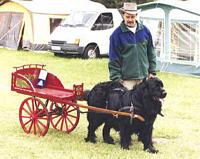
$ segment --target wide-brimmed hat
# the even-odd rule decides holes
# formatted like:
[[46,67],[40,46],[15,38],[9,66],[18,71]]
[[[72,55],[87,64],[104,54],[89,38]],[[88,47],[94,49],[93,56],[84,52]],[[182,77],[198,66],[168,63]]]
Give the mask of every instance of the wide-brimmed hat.
[[130,2],[126,2],[124,3],[122,8],[119,9],[123,12],[125,12],[131,14],[136,14],[140,12],[141,10],[140,8],[138,11],[137,6],[137,4],[135,3]]

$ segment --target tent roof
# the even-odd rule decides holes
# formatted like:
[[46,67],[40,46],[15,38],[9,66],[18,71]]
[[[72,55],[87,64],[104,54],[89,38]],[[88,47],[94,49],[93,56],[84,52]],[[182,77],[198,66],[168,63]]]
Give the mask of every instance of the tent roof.
[[36,13],[53,14],[69,14],[70,11],[75,10],[80,10],[84,8],[92,8],[105,9],[105,6],[99,3],[90,1],[90,0],[53,0],[26,0],[28,1],[22,0],[10,0],[17,3],[18,3],[24,7],[31,12]]
[[[200,16],[195,15],[185,11],[177,9],[173,9],[170,13],[170,17],[172,20],[189,21],[196,21],[196,22],[200,21]],[[163,10],[159,8],[154,8],[156,9],[142,10],[142,11],[139,15],[139,17],[147,18],[152,19],[164,19],[165,15],[164,16],[164,12]]]
[[138,8],[142,8],[140,9],[145,10],[156,8],[164,8],[177,9],[188,12],[188,13],[192,13],[192,14],[200,16],[199,4],[199,0],[190,0],[186,1],[174,0],[160,0],[152,2],[151,2],[139,5]]

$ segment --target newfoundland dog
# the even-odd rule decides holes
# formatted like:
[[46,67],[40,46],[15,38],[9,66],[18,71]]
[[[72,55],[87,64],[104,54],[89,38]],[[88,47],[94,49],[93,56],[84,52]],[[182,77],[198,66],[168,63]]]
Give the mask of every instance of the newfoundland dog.
[[143,117],[144,121],[134,118],[122,116],[117,117],[110,114],[107,114],[90,110],[87,115],[87,119],[89,123],[88,128],[88,134],[84,141],[95,143],[96,141],[96,137],[95,132],[98,127],[104,123],[103,132],[102,131],[104,142],[111,144],[114,144],[114,140],[110,135],[111,128],[113,128],[117,131],[119,131],[120,137],[120,144],[123,149],[129,149],[129,145],[131,144],[131,134],[136,133],[139,139],[144,144],[144,150],[154,154],[159,151],[153,146],[152,137],[153,125],[158,113],[161,115],[162,99],[166,97],[167,94],[163,87],[163,82],[159,78],[155,77],[147,80],[142,80],[144,81],[131,90],[127,90],[121,83],[111,81],[100,83],[94,86],[91,91],[87,92],[87,101],[88,105],[100,108],[108,109],[117,111],[126,112],[139,115]]

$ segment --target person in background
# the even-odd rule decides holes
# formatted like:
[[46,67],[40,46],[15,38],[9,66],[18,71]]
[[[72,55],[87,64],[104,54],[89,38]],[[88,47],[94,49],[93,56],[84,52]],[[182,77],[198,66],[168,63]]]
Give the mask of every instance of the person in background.
[[122,8],[120,8],[121,12],[122,12],[123,20],[118,28],[114,31],[110,37],[109,54],[109,62],[108,64],[110,76],[110,80],[116,81],[120,81],[126,88],[130,90],[136,85],[140,83],[144,78],[153,78],[156,74],[156,56],[153,45],[152,36],[148,28],[144,25],[138,22],[136,18],[138,14],[141,10],[136,9],[138,4],[129,2],[124,3]]

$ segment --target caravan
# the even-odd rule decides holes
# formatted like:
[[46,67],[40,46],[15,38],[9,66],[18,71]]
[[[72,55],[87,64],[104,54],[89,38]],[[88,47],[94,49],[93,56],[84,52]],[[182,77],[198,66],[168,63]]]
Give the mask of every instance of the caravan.
[[109,38],[115,28],[119,26],[122,20],[121,15],[117,9],[97,9],[90,10],[84,11],[73,11],[54,31],[51,35],[51,40],[49,44],[52,52],[56,55],[65,54],[77,54],[81,55],[85,59],[98,57],[101,55],[107,55],[109,50]]

